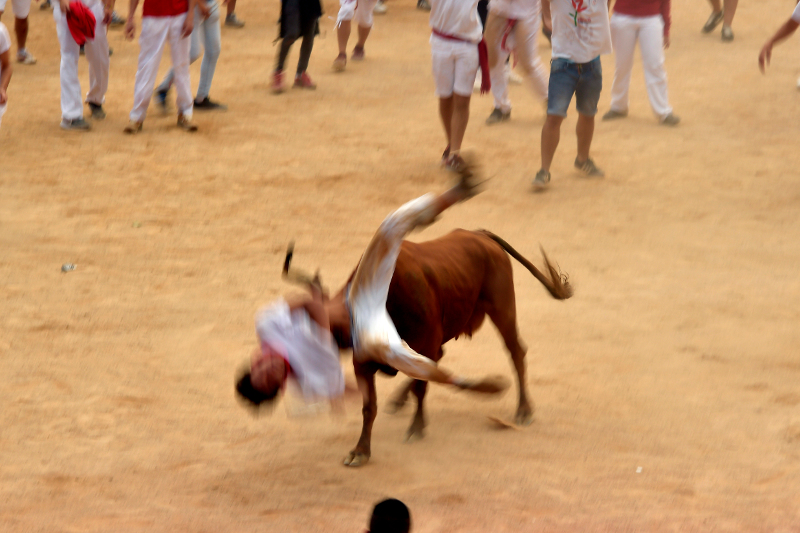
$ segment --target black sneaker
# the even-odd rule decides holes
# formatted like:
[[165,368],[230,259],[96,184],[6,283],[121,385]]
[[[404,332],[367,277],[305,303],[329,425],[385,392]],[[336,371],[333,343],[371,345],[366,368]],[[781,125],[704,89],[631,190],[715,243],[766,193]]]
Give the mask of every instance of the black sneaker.
[[712,12],[702,29],[702,33],[710,33],[722,22],[723,18],[723,11],[718,12]]
[[95,120],[102,120],[106,118],[106,114],[101,105],[96,104],[91,102],[88,102],[89,107],[91,112],[91,118]]
[[199,110],[216,110],[223,111],[227,110],[227,106],[223,104],[216,102],[210,100],[208,96],[199,101],[194,101],[194,109]]
[[576,156],[574,164],[576,168],[589,177],[604,177],[604,172],[596,166],[594,162],[591,158],[587,158],[587,160],[580,162]]
[[154,94],[157,104],[162,111],[162,112],[166,112],[168,107],[167,98],[168,93],[168,89],[166,90],[159,90],[157,89]]
[[541,168],[537,173],[534,179],[532,184],[535,191],[541,191],[545,189],[548,185],[550,181],[551,177],[550,172]]
[[82,118],[78,118],[76,119],[62,119],[60,126],[62,129],[70,131],[88,131],[91,129],[91,125]]
[[488,125],[490,125],[509,120],[510,118],[510,110],[504,113],[500,108],[495,108],[485,122]]

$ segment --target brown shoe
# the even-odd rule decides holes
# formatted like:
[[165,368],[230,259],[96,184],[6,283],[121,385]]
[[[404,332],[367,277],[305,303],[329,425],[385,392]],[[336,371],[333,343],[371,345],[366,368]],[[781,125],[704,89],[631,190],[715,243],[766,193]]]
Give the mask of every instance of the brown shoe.
[[188,132],[195,132],[199,129],[195,124],[191,122],[191,119],[182,114],[178,114],[177,125],[184,130]]
[[341,52],[333,62],[333,71],[341,72],[345,70],[347,61],[347,55]]
[[124,128],[123,132],[127,134],[136,134],[142,131],[143,123],[142,121],[130,121],[126,127]]

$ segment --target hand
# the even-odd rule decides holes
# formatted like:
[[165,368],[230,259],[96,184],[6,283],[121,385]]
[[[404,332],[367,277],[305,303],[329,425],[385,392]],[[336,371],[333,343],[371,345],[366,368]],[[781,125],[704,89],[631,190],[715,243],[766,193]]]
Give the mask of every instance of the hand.
[[181,37],[186,38],[190,36],[193,30],[193,17],[189,14],[188,14],[183,25],[182,30]]
[[110,24],[112,17],[113,12],[113,8],[111,7],[106,6],[104,9],[103,24],[107,25]]
[[124,35],[127,40],[133,40],[135,36],[136,32],[136,28],[134,20],[132,16],[130,16],[126,22],[124,29]]
[[0,88],[0,104],[5,104],[7,101],[7,94],[5,89]]
[[207,5],[206,3],[201,0],[197,3],[197,7],[199,11],[201,16],[201,20],[204,20],[210,17],[210,10]]
[[759,55],[759,67],[762,73],[765,73],[766,67],[770,62],[773,45],[772,41],[768,41],[764,46],[761,51]]
[[664,34],[663,41],[663,47],[665,50],[669,48],[670,44],[670,38],[668,34]]
[[69,0],[59,0],[60,9],[65,16],[70,10],[69,5]]

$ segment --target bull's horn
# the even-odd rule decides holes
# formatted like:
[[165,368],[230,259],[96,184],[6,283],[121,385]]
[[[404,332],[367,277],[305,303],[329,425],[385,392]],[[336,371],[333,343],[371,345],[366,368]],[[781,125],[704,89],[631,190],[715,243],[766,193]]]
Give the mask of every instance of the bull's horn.
[[313,277],[306,273],[295,269],[290,270],[291,262],[293,258],[294,248],[294,241],[291,241],[288,246],[282,272],[282,276],[284,280],[297,284],[306,286],[312,290],[316,289],[324,293],[320,277],[318,270]]

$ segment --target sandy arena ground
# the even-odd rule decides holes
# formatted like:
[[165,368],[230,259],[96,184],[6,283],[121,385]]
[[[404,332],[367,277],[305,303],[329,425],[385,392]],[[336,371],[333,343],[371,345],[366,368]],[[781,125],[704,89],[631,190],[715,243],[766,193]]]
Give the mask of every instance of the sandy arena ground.
[[[231,105],[228,113],[195,114],[200,132],[186,135],[152,106],[142,134],[133,138],[122,135],[132,101],[138,47],[113,29],[108,118],[86,135],[59,130],[59,52],[51,14],[32,9],[30,47],[40,64],[15,67],[0,140],[0,526],[3,532],[362,532],[373,502],[388,496],[404,499],[412,510],[415,532],[732,531],[800,531],[800,227],[798,38],[778,47],[767,77],[759,74],[756,58],[761,45],[792,12],[791,0],[742,0],[730,45],[699,31],[710,10],[702,0],[679,0],[673,7],[672,47],[667,55],[671,102],[683,121],[675,130],[657,126],[646,99],[640,63],[634,71],[629,119],[597,125],[592,155],[608,175],[603,181],[582,178],[573,170],[575,109],[563,127],[550,191],[532,195],[529,184],[538,166],[543,112],[523,86],[512,86],[513,116],[509,123],[487,128],[491,99],[475,97],[465,145],[478,153],[491,180],[485,194],[448,212],[441,222],[412,238],[426,240],[458,227],[492,229],[541,266],[540,243],[569,275],[577,291],[571,301],[555,302],[527,272],[515,264],[520,331],[528,346],[529,387],[538,409],[532,427],[498,431],[486,417],[513,415],[516,393],[489,401],[431,386],[427,437],[410,445],[402,441],[412,413],[384,414],[385,399],[403,380],[378,378],[380,408],[369,466],[349,470],[340,463],[357,439],[361,421],[360,400],[349,401],[345,417],[291,415],[284,400],[271,416],[253,417],[234,400],[233,377],[254,344],[253,316],[260,306],[293,289],[278,276],[286,243],[297,239],[296,265],[321,270],[325,284],[338,289],[384,215],[408,199],[445,188],[451,178],[436,166],[444,144],[430,74],[427,16],[410,1],[391,1],[368,43],[366,61],[334,74],[336,3],[329,1],[309,70],[320,89],[274,96],[268,92],[279,4],[241,1],[237,11],[247,24],[243,30],[223,29],[223,50],[210,96]],[[442,365],[465,374],[512,373],[510,362],[491,325],[471,340],[450,343]],[[607,55],[600,113],[608,109],[614,59]],[[353,381],[349,355],[343,356],[347,379]],[[76,263],[77,270],[62,275],[63,263]],[[84,92],[89,79],[81,59]],[[200,62],[191,68],[196,87]]]

